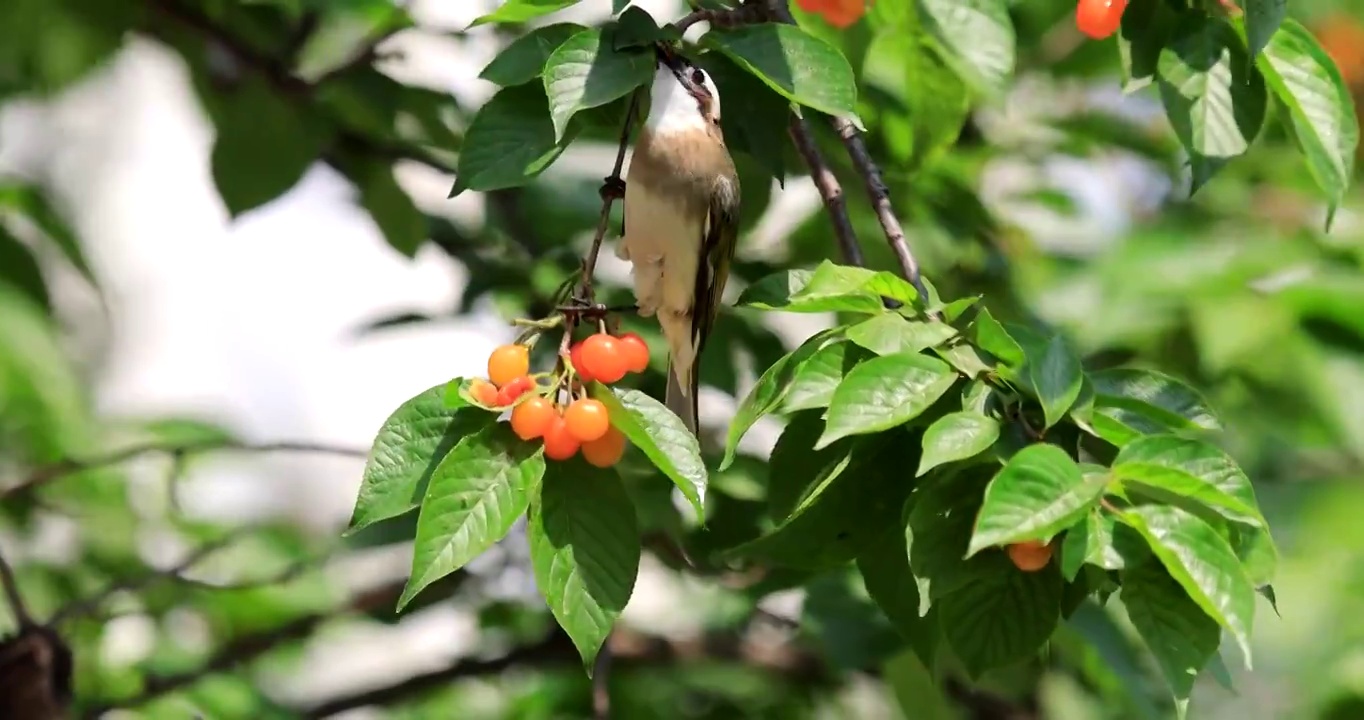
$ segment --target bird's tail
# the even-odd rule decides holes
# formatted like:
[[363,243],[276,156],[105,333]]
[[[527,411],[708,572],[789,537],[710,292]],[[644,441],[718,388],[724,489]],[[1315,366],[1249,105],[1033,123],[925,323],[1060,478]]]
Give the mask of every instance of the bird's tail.
[[694,364],[688,373],[687,388],[683,386],[675,371],[675,366],[670,362],[667,371],[667,384],[665,394],[665,406],[681,418],[689,431],[695,436],[698,431],[698,376]]

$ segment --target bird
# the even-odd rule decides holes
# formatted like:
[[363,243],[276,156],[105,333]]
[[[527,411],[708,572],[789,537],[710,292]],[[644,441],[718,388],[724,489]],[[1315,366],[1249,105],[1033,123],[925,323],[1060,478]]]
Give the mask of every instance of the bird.
[[698,429],[699,358],[712,331],[737,241],[740,188],[738,174],[722,133],[720,98],[711,76],[701,67],[662,44],[656,48],[656,72],[650,88],[648,113],[637,137],[624,185],[623,236],[616,254],[630,263],[638,315],[657,318],[670,351],[664,405],[680,418],[694,436]]

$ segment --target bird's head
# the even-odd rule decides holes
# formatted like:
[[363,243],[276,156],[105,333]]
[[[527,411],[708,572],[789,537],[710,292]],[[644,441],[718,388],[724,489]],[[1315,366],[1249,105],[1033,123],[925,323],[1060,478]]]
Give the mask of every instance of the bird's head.
[[705,71],[667,46],[659,45],[656,50],[657,69],[651,92],[651,105],[648,124],[654,133],[702,130],[709,131],[720,124],[720,100],[713,81]]

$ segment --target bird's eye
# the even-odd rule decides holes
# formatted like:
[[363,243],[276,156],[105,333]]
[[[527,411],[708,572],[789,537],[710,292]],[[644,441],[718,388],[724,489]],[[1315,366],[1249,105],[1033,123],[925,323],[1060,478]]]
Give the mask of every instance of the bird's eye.
[[706,77],[704,73],[701,69],[693,69],[691,79],[694,84],[703,86],[705,83]]

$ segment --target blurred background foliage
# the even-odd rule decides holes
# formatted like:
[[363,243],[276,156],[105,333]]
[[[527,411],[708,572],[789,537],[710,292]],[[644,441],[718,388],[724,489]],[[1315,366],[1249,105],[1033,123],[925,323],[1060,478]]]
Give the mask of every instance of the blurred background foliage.
[[[972,107],[952,74],[905,61],[919,38],[873,34],[867,21],[840,32],[793,8],[799,23],[842,48],[858,73],[867,137],[924,270],[947,298],[979,293],[995,315],[1064,329],[1096,367],[1127,362],[1162,369],[1201,387],[1228,424],[1230,449],[1253,479],[1282,550],[1276,586],[1281,617],[1259,623],[1256,670],[1196,691],[1193,718],[1364,718],[1364,441],[1364,202],[1354,189],[1325,233],[1326,205],[1275,117],[1252,148],[1190,199],[1188,169],[1151,88],[1121,93],[1115,41],[1088,42],[1075,31],[1069,0],[1016,0],[1009,5],[1018,36],[1018,79],[1000,101]],[[399,678],[385,691],[301,704],[282,698],[275,681],[334,625],[391,623],[399,583],[365,588],[346,563],[409,533],[381,526],[350,537],[280,521],[233,528],[187,516],[176,503],[177,479],[209,452],[264,450],[197,419],[103,417],[90,404],[88,359],[67,345],[50,280],[57,267],[100,289],[81,242],[42,179],[0,175],[0,529],[28,611],[38,623],[54,617],[74,657],[75,712],[90,718],[109,707],[136,707],[134,718],[319,718],[348,707],[384,704],[383,718],[561,718],[589,716],[591,688],[535,597],[505,596],[496,579],[525,560],[515,551],[457,576],[416,604],[453,603],[476,614],[480,629],[477,654],[427,677]],[[320,161],[343,173],[395,252],[410,256],[429,241],[467,268],[469,280],[451,316],[490,304],[507,317],[545,315],[553,291],[575,268],[599,214],[598,181],[551,169],[526,188],[481,194],[486,219],[476,223],[422,211],[394,178],[394,163],[419,163],[450,174],[472,111],[447,92],[395,80],[384,39],[419,32],[459,50],[473,34],[517,37],[507,28],[432,29],[389,0],[3,0],[0,4],[0,102],[53,98],[106,64],[134,33],[177,50],[216,129],[211,168],[224,203],[234,217],[276,199]],[[934,686],[849,574],[770,576],[736,590],[711,578],[674,601],[700,620],[685,638],[623,631],[610,686],[621,718],[982,717],[1081,719],[1167,717],[1161,686],[1128,630],[1099,608],[1085,608],[1063,629],[1042,666],[989,676],[980,687]],[[836,252],[828,220],[815,202],[768,211],[785,193],[764,176],[773,159],[741,155],[745,229],[730,293],[780,267],[812,265]],[[686,528],[661,483],[636,483],[648,533],[683,533],[695,551],[755,536],[767,521],[765,450],[713,478],[709,529]],[[810,327],[771,327],[752,313],[725,311],[702,368],[708,391],[737,396]],[[1361,102],[1364,97],[1364,0],[1298,0],[1288,10],[1317,33]],[[851,216],[870,266],[896,267],[835,136],[816,122],[817,138],[848,193]],[[109,621],[131,614],[153,628],[151,648],[131,663],[109,649]],[[757,605],[773,592],[803,585],[807,596],[794,625]],[[77,541],[45,551],[39,531],[56,516],[74,525]],[[360,336],[438,318],[416,311],[370,319]],[[580,143],[614,144],[619,120],[609,114],[584,128]],[[806,182],[792,147],[779,154],[787,187]],[[0,689],[22,675],[14,653],[0,658]],[[621,276],[606,272],[607,302],[629,301]],[[664,345],[652,326],[626,320],[659,354]],[[661,395],[663,357],[639,383]],[[871,12],[892,10],[896,0],[878,0]]]

